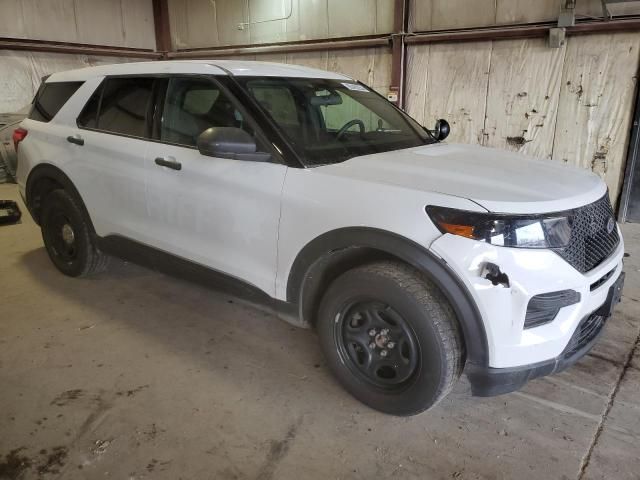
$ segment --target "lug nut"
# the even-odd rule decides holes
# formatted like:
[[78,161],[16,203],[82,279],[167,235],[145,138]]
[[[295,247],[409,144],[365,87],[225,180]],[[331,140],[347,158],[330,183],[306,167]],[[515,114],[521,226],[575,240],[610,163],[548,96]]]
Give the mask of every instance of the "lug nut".
[[387,328],[383,329],[382,328],[381,333],[383,335],[387,335],[389,333],[389,329],[385,329]]
[[375,349],[376,345],[375,342],[371,342],[369,345],[369,346],[371,349]]
[[380,353],[380,354],[382,357],[386,357],[388,354],[387,350],[382,350]]
[[370,337],[371,335],[372,337],[376,335],[376,330],[374,329],[372,329],[368,332]]
[[395,347],[395,343],[393,342],[389,342],[388,341],[387,346],[389,349],[393,349]]

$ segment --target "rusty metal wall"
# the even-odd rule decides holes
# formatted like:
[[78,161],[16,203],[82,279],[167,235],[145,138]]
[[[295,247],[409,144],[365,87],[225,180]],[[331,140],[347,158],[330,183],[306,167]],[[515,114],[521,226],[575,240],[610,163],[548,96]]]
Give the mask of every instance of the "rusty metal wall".
[[406,110],[425,125],[431,125],[438,117],[448,118],[452,125],[451,142],[474,143],[511,150],[545,159],[551,159],[593,170],[607,182],[612,200],[616,202],[621,186],[640,57],[640,33],[619,33],[571,37],[562,49],[549,48],[544,39],[527,39],[448,44],[415,45],[408,48]]

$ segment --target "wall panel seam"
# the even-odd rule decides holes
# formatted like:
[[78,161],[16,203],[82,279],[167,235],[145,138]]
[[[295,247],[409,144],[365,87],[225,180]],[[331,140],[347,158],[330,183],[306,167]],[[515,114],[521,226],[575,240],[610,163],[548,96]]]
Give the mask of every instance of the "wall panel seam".
[[487,109],[489,96],[489,92],[491,72],[493,59],[493,52],[495,41],[491,41],[491,47],[489,52],[489,56],[488,69],[486,76],[486,89],[483,116],[483,121],[482,134],[481,145],[485,145],[487,140],[488,136],[486,129],[487,123]]
[[553,135],[551,149],[551,155],[550,159],[554,159],[556,144],[556,139],[558,127],[558,122],[560,103],[560,98],[562,91],[564,79],[565,66],[568,48],[565,42],[564,49],[563,59],[562,61],[558,96],[558,101],[556,106],[555,123],[554,121]]

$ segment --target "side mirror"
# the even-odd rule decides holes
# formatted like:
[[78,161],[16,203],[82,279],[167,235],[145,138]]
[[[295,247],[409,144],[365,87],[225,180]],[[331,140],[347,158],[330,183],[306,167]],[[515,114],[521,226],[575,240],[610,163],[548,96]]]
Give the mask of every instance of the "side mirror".
[[444,119],[440,119],[436,121],[434,130],[430,131],[433,136],[439,141],[441,141],[447,138],[450,132],[450,126],[448,122]]
[[202,155],[221,158],[265,162],[271,160],[271,154],[268,153],[256,152],[257,147],[254,138],[245,131],[239,128],[231,127],[211,127],[200,134],[197,139],[197,148]]

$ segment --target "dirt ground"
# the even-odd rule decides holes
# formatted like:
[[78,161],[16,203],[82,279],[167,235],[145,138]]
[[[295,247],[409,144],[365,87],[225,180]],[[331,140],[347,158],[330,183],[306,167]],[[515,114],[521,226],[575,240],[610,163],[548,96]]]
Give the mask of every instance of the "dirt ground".
[[[368,409],[345,393],[327,372],[313,331],[293,328],[264,310],[225,294],[116,260],[107,273],[88,279],[71,279],[55,271],[43,248],[39,230],[25,211],[22,224],[0,228],[0,479],[369,479],[640,479],[640,353],[637,347],[640,328],[640,225],[625,225],[627,281],[623,299],[594,350],[571,369],[556,376],[535,380],[520,392],[488,399],[471,398],[464,376],[451,395],[432,411],[412,418],[393,418]],[[15,185],[0,185],[0,199],[18,198]]]

